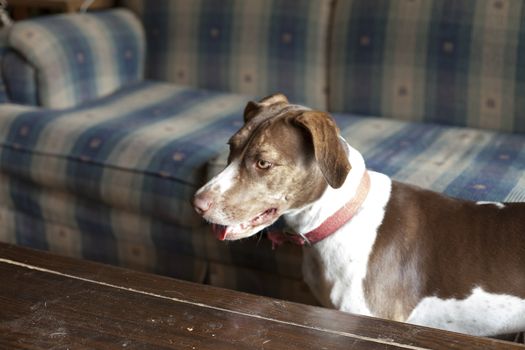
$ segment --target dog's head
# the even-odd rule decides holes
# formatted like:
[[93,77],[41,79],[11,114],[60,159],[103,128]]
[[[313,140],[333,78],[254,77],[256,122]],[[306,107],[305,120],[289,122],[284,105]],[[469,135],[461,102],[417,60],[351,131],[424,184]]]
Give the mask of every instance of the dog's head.
[[193,201],[194,209],[208,221],[214,224],[216,234],[219,239],[233,240],[248,237],[275,222],[279,216],[292,209],[300,208],[318,199],[327,187],[339,188],[344,182],[351,167],[339,139],[339,130],[333,120],[327,113],[311,110],[306,107],[290,104],[284,95],[276,94],[257,102],[248,102],[244,112],[244,126],[229,139],[230,150],[228,165],[223,171],[198,190]]

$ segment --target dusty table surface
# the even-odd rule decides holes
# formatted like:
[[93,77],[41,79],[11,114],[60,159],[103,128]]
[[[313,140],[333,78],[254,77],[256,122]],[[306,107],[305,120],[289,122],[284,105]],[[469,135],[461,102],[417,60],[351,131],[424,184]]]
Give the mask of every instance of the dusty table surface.
[[448,332],[367,317],[352,315],[336,311],[227,290],[65,257],[0,243],[0,349],[268,349],[517,349],[525,347],[512,343]]

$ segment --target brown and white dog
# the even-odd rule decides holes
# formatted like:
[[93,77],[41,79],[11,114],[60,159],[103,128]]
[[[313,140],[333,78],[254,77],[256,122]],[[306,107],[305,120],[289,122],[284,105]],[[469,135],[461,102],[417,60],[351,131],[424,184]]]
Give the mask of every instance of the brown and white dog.
[[196,211],[215,226],[215,231],[220,240],[235,240],[251,236],[273,223],[281,216],[292,234],[286,239],[300,244],[305,242],[303,250],[303,276],[314,294],[323,305],[345,311],[478,335],[493,335],[525,331],[525,204],[472,202],[450,198],[437,193],[394,181],[385,175],[367,170],[362,156],[340,137],[338,128],[328,114],[289,103],[285,96],[277,93],[257,103],[249,101],[244,114],[245,125],[230,139],[229,166],[195,193],[193,204]]

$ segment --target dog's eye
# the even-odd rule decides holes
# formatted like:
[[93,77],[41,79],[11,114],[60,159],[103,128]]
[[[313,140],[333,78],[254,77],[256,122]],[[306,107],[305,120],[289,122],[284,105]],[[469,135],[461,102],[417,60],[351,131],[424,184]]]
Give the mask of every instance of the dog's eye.
[[271,168],[273,164],[270,162],[263,160],[258,160],[256,164],[257,168],[264,170],[270,169]]

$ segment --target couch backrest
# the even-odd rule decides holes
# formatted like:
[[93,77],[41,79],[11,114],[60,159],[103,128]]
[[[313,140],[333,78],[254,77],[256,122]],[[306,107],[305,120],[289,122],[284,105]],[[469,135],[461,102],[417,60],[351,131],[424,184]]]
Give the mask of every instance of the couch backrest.
[[[142,26],[136,17],[127,9],[116,9],[97,13],[49,16],[14,23],[8,36],[8,44],[19,56],[4,61],[2,67],[8,90],[21,86],[28,88],[32,84],[36,85],[34,91],[38,92],[38,105],[51,108],[63,108],[75,106],[95,98],[110,94],[125,84],[142,79],[145,46]],[[20,81],[25,78],[16,72],[20,71],[27,72],[31,70],[23,66],[24,62],[34,68],[34,74],[26,74],[27,78],[25,82]],[[10,86],[8,82],[16,82],[15,86]],[[15,65],[9,66],[13,61]]]
[[521,1],[487,0],[344,0],[337,0],[335,9],[331,44],[329,109],[336,112],[345,112],[410,120],[420,120],[501,130],[525,132],[525,3]]
[[179,84],[214,90],[237,92],[262,97],[279,91],[286,94],[292,101],[319,108],[326,108],[326,75],[327,31],[329,20],[331,1],[323,0],[190,0],[158,0],[154,1],[136,0],[123,0],[123,4],[137,13],[144,23],[147,38],[148,50],[146,74],[148,78],[166,80]]

